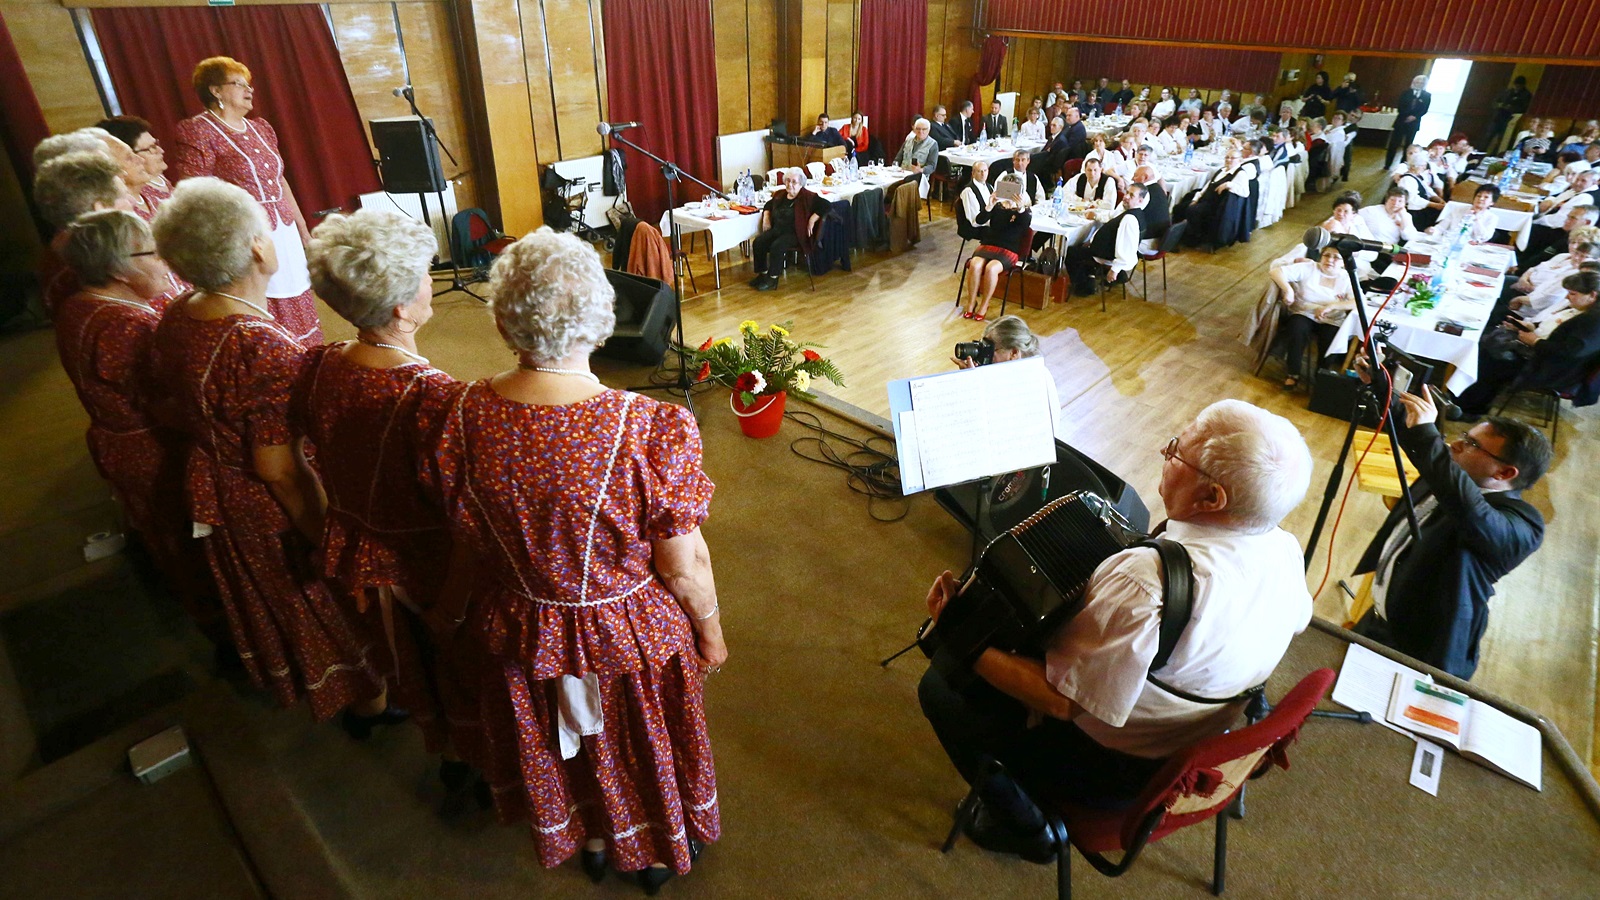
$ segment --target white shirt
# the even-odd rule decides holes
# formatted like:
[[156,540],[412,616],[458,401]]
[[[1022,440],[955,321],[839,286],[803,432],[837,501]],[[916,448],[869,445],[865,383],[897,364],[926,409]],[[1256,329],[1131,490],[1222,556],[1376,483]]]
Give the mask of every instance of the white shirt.
[[1137,266],[1140,237],[1140,229],[1138,220],[1130,214],[1122,219],[1117,232],[1115,246],[1115,258],[1110,260],[1095,258],[1108,267],[1113,278],[1124,272],[1130,272]]
[[1398,177],[1396,182],[1406,193],[1406,207],[1408,211],[1417,211],[1428,207],[1430,194],[1424,187],[1428,181],[1428,175],[1413,173],[1408,172]]
[[1417,237],[1419,233],[1414,227],[1409,211],[1402,211],[1403,225],[1397,224],[1386,209],[1381,204],[1361,208],[1357,213],[1365,222],[1374,240],[1389,244],[1403,244]]
[[[1242,706],[1198,704],[1175,697],[1145,680],[1158,646],[1162,589],[1155,550],[1135,547],[1102,562],[1089,582],[1086,607],[1052,636],[1045,656],[1046,676],[1055,689],[1084,709],[1074,722],[1095,741],[1108,748],[1148,758],[1161,758],[1223,731],[1236,721]],[[1308,625],[1312,610],[1298,540],[1281,529],[1251,535],[1185,522],[1170,522],[1165,536],[1184,544],[1193,563],[1195,590],[1190,623],[1157,676],[1173,687],[1207,698],[1227,698],[1264,682],[1282,658],[1291,639]]]
[[1566,290],[1562,285],[1563,278],[1576,272],[1578,268],[1570,263],[1570,254],[1563,253],[1540,265],[1529,270],[1525,277],[1535,286],[1524,298],[1529,304],[1518,313],[1527,321],[1538,322],[1548,315],[1567,305]]
[[960,199],[968,223],[974,225],[979,214],[987,208],[991,192],[987,184],[974,179],[971,184],[961,192]]
[[1252,123],[1251,119],[1247,115],[1238,117],[1229,127],[1229,130],[1232,135],[1238,136],[1243,135],[1251,129]]
[[1331,284],[1324,284],[1325,278],[1316,262],[1301,262],[1284,266],[1279,270],[1292,289],[1292,295],[1283,298],[1285,304],[1293,314],[1319,321],[1316,314],[1329,310],[1345,309],[1347,314],[1353,307],[1353,298],[1347,274],[1341,269],[1337,270]]
[[1018,136],[1022,139],[1040,142],[1045,141],[1046,129],[1045,124],[1042,119],[1038,121],[1023,121],[1018,128]]
[[1026,209],[1032,205],[1045,203],[1048,199],[1047,189],[1042,178],[1034,179],[1036,189],[1031,196],[1027,188],[1028,181],[1026,172],[1020,174],[1014,169],[1001,174],[996,180],[996,185],[1004,181],[1017,181],[1022,187],[1020,198],[1022,208]]
[[1166,155],[1181,155],[1188,142],[1181,135],[1176,137],[1164,131],[1154,137],[1157,152]]
[[1469,154],[1458,154],[1453,151],[1447,151],[1444,155],[1444,159],[1447,169],[1451,174],[1452,180],[1459,181],[1469,167]]
[[[1246,161],[1242,161],[1237,169],[1237,173],[1227,185],[1228,191],[1240,197],[1249,198],[1249,184],[1255,177],[1258,170],[1255,165],[1246,165]],[[1212,186],[1219,180],[1227,175],[1227,171],[1225,167],[1216,172],[1208,186]]]
[[1553,228],[1560,228],[1564,225],[1570,210],[1576,207],[1593,205],[1593,196],[1588,193],[1575,193],[1566,197],[1565,192],[1554,196],[1560,202],[1552,211],[1535,219],[1535,224],[1542,225]]
[[1169,117],[1176,111],[1177,105],[1172,99],[1165,99],[1157,102],[1151,110],[1153,116],[1164,120]]
[[1453,203],[1448,205],[1433,229],[1433,233],[1452,241],[1465,222],[1471,221],[1466,237],[1468,241],[1486,242],[1492,240],[1498,221],[1496,214],[1491,210],[1482,214],[1478,213],[1470,206],[1458,205]]

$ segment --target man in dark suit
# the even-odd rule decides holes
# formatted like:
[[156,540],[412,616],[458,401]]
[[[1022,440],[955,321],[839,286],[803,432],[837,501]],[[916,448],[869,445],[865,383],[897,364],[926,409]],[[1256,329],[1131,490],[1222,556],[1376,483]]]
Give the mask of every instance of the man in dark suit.
[[1438,413],[1429,390],[1426,397],[1401,394],[1395,413],[1405,412],[1399,442],[1421,477],[1412,490],[1420,525],[1420,537],[1412,537],[1403,504],[1394,509],[1362,557],[1356,572],[1374,572],[1374,607],[1359,620],[1354,631],[1463,679],[1470,679],[1478,664],[1478,644],[1485,630],[1495,583],[1540,547],[1544,530],[1542,515],[1519,495],[1543,475],[1551,459],[1551,447],[1543,434],[1518,420],[1489,418],[1447,446],[1435,426]]
[[823,147],[834,147],[845,146],[846,142],[837,129],[830,126],[828,117],[826,113],[821,113],[818,117],[812,132],[807,137],[807,141]]
[[1135,95],[1128,80],[1125,78],[1120,81],[1120,87],[1112,96],[1120,109],[1123,108],[1134,99]]
[[1063,160],[1083,158],[1088,152],[1087,130],[1081,119],[1081,113],[1074,107],[1069,107],[1064,115],[1065,126],[1060,136],[1063,140],[1067,151]]
[[956,134],[961,144],[968,145],[976,143],[979,138],[981,127],[978,121],[971,101],[962,101],[958,108],[958,116],[956,122],[952,123],[952,129]]
[[1500,141],[1512,119],[1526,113],[1532,99],[1532,94],[1526,87],[1526,77],[1519,75],[1513,79],[1512,85],[1501,92],[1494,101],[1495,112],[1480,144],[1488,152],[1492,153],[1498,150]]
[[936,143],[940,152],[961,143],[959,134],[947,120],[948,114],[945,106],[939,105],[934,107],[930,126],[929,135]]
[[1403,93],[1396,104],[1397,116],[1386,150],[1385,169],[1391,168],[1396,155],[1402,155],[1414,140],[1422,117],[1428,112],[1431,102],[1431,94],[1424,89],[1427,82],[1426,76],[1419,75],[1412,79],[1410,89]]
[[1002,103],[998,99],[991,102],[991,112],[983,121],[983,132],[988,138],[992,139],[1008,137],[1010,133],[1010,122],[1002,113]]

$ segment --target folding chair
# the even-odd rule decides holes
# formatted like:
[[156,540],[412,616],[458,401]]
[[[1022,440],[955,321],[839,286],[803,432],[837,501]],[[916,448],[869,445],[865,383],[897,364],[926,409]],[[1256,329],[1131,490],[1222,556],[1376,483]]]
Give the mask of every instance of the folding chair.
[[1148,298],[1148,264],[1157,260],[1162,262],[1162,282],[1164,303],[1166,299],[1167,289],[1166,258],[1169,254],[1179,252],[1182,237],[1189,224],[1185,221],[1171,224],[1162,238],[1159,249],[1152,251],[1139,251],[1140,256],[1145,297]]

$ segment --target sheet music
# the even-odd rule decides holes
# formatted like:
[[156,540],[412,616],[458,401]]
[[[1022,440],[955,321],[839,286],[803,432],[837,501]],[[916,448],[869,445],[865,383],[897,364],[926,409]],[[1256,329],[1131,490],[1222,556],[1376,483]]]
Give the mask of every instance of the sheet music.
[[[933,488],[1051,463],[1055,460],[1055,416],[1048,384],[1049,376],[1042,359],[1033,358],[910,380],[909,391],[914,417],[915,448],[920,459],[921,489]],[[902,489],[912,481],[902,466]],[[902,418],[901,441],[908,431]]]
[[1396,732],[1411,737],[1411,733],[1388,721],[1386,717],[1397,673],[1421,678],[1418,670],[1393,661],[1358,644],[1350,643],[1331,697],[1333,701],[1358,712],[1363,711],[1370,713],[1374,721]]
[[922,491],[926,482],[923,477],[914,411],[908,410],[900,413],[898,417],[898,431],[897,450],[902,482],[902,493],[907,494]]

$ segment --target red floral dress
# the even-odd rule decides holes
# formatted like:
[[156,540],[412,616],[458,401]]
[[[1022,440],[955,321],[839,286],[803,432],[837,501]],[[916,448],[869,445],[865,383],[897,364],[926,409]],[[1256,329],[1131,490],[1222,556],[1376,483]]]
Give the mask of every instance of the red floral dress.
[[178,122],[175,133],[174,166],[178,179],[213,175],[248,191],[265,208],[279,259],[279,269],[267,287],[271,311],[291,336],[305,346],[319,345],[323,340],[304,252],[294,218],[294,211],[284,192],[283,163],[274,129],[264,119],[246,119],[244,131],[236,131],[209,111]]
[[188,512],[197,532],[209,531],[202,540],[226,612],[234,643],[253,682],[269,691],[280,705],[290,705],[304,693],[317,720],[327,720],[351,703],[377,696],[383,679],[369,660],[370,650],[312,568],[309,543],[293,530],[288,515],[253,469],[254,448],[289,444],[296,439],[289,426],[290,391],[303,370],[305,352],[279,325],[252,316],[236,315],[202,321],[185,316],[182,301],[162,319],[155,337],[155,374],[173,396],[177,413],[191,445],[186,465]]
[[[464,627],[488,656],[480,691],[487,757],[484,765],[502,820],[528,820],[543,865],[558,866],[591,838],[604,838],[616,869],[632,872],[659,861],[682,873],[689,869],[688,840],[713,841],[721,834],[715,776],[703,705],[703,684],[690,621],[654,572],[651,541],[689,533],[705,520],[714,486],[701,469],[701,442],[693,418],[685,409],[616,390],[564,407],[541,407],[508,400],[481,380],[458,392],[439,429],[435,453],[421,475],[441,497],[457,538],[468,541],[481,559]],[[564,760],[557,725],[571,696],[562,675],[582,679],[597,683],[602,723]]]
[[[169,271],[167,275],[168,290],[148,301],[150,305],[158,314],[163,312],[171,302],[191,289],[190,285],[175,274]],[[148,224],[153,223],[158,206],[171,194],[154,191],[148,184],[141,188],[140,196],[143,201],[143,207],[135,205],[132,211]]]
[[[426,633],[415,614],[436,604],[450,563],[451,542],[443,511],[422,492],[417,481],[418,439],[433,429],[419,418],[426,397],[451,391],[458,383],[445,373],[418,362],[377,370],[346,361],[342,343],[310,350],[295,412],[318,449],[318,464],[329,502],[321,551],[321,573],[353,595],[358,609],[353,620],[376,650],[373,660],[391,688],[391,702],[410,711],[432,753],[442,749],[447,739],[469,755],[481,741],[468,689],[451,664],[451,646],[421,646],[418,636]],[[425,404],[430,411],[443,411],[443,401]]]
[[60,301],[55,312],[56,341],[62,365],[91,421],[85,438],[98,472],[112,485],[131,528],[137,531],[160,572],[202,630],[214,638],[221,637],[220,615],[199,543],[192,539],[182,495],[183,444],[180,435],[159,426],[150,412],[151,402],[158,394],[151,380],[151,349],[160,316],[147,306],[115,298],[76,293]]

